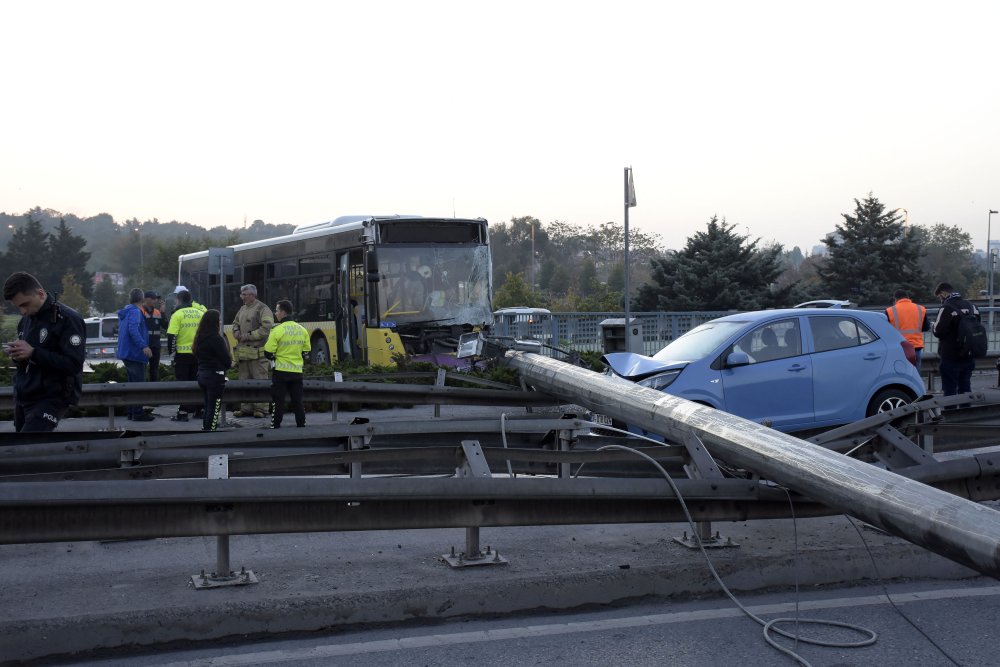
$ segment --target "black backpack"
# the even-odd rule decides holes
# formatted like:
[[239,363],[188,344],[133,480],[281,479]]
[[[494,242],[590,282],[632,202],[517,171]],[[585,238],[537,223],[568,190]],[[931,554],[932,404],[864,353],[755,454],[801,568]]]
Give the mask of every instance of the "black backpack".
[[957,341],[960,354],[977,358],[985,357],[988,349],[988,342],[986,329],[978,318],[971,314],[967,314],[957,311],[959,317],[957,329]]

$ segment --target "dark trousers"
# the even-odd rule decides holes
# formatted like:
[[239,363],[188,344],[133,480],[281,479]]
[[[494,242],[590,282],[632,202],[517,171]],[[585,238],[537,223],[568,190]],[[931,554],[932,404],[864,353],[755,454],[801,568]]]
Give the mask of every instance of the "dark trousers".
[[[175,379],[179,381],[196,381],[198,372],[197,367],[197,358],[192,354],[181,354],[179,353],[174,355],[174,363]],[[198,410],[199,405],[181,405],[178,409],[178,413],[185,413],[194,412]]]
[[[146,364],[143,362],[128,360],[122,360],[127,374],[127,382],[132,383],[140,383],[145,381],[145,372]],[[142,405],[130,406],[127,409],[128,416],[132,417],[142,415],[144,411]]]
[[971,376],[975,366],[975,359],[971,357],[955,360],[942,357],[939,364],[939,371],[941,378],[943,396],[950,396],[971,391]]
[[47,398],[30,403],[24,403],[17,401],[15,405],[14,418],[15,432],[51,432],[56,428],[60,420],[65,414],[68,408],[64,401],[52,398]]
[[155,382],[159,381],[159,369],[161,353],[160,342],[150,343],[150,347],[152,351],[152,355],[149,360],[148,371],[148,380],[151,382]]
[[290,396],[292,412],[294,412],[297,426],[301,427],[305,426],[305,413],[303,399],[303,383],[302,374],[275,370],[272,374],[271,411],[271,428],[279,428],[285,412],[285,398],[286,392]]
[[203,370],[197,372],[197,381],[203,392],[204,398],[203,431],[213,431],[217,430],[222,407],[222,397],[224,392],[226,380],[225,374],[212,371]]

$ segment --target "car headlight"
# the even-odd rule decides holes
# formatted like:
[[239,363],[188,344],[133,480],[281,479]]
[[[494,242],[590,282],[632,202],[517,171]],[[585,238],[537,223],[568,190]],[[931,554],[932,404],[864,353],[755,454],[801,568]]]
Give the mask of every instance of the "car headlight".
[[661,390],[672,384],[675,379],[679,376],[681,370],[675,370],[648,377],[637,382],[638,385],[657,390]]

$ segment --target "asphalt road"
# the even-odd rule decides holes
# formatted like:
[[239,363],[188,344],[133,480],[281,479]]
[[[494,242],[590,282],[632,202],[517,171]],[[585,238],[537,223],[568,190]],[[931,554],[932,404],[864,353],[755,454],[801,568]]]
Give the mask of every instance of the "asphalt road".
[[[274,665],[367,667],[547,665],[627,665],[637,667],[727,665],[764,666],[796,664],[766,643],[761,627],[726,597],[688,601],[663,601],[580,612],[531,615],[489,620],[456,621],[313,635],[280,641],[238,642],[222,646],[167,651],[72,663],[84,667],[173,667]],[[875,665],[886,667],[911,667],[961,664],[969,667],[997,665],[993,639],[1000,611],[1000,585],[993,579],[977,579],[965,582],[923,582],[802,590],[739,596],[741,604],[765,621],[781,617],[825,620],[864,627],[878,636],[873,645],[856,648],[816,646],[777,637],[778,643],[797,652],[816,666]],[[836,642],[855,642],[865,639],[867,633],[822,625],[799,624],[800,635]],[[780,626],[788,632],[797,632],[794,622]]]

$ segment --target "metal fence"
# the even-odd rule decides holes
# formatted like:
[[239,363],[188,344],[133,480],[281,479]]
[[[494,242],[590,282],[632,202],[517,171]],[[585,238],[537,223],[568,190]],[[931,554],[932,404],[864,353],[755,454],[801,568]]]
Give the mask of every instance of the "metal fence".
[[[498,318],[494,325],[494,333],[499,336],[536,339],[549,345],[580,351],[604,352],[601,325],[604,320],[625,317],[621,312],[555,312],[502,318]],[[652,355],[677,338],[698,325],[720,317],[733,314],[739,311],[695,311],[691,312],[636,312],[629,314],[640,323],[642,334],[643,354]],[[989,331],[990,350],[1000,350],[1000,317],[994,316],[994,328]],[[929,331],[924,334],[925,352],[937,352],[937,340]],[[986,325],[990,311],[1000,312],[1000,308],[980,307]],[[936,316],[937,310],[928,309],[928,318],[932,321]]]

